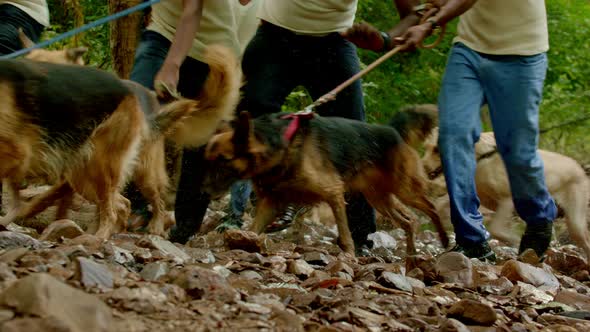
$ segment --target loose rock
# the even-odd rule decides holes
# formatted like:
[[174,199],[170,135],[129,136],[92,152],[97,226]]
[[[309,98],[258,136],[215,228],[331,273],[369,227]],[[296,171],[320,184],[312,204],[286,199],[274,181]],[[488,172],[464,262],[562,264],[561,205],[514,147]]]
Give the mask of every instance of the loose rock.
[[37,317],[55,319],[63,326],[68,328],[68,331],[77,332],[102,332],[112,331],[112,317],[110,309],[101,301],[94,296],[85,293],[61,282],[47,274],[40,273],[31,275],[17,281],[0,295],[0,303],[23,315],[29,315]]
[[92,287],[113,288],[113,275],[111,271],[104,265],[95,262],[89,259],[82,257],[77,257],[77,270],[76,272],[77,278],[83,286],[88,287]]
[[440,256],[436,263],[436,270],[439,277],[446,283],[456,283],[468,288],[474,287],[472,263],[469,259],[460,253],[454,252],[449,252]]
[[75,222],[70,220],[65,219],[63,220],[58,220],[51,223],[42,233],[39,238],[39,240],[44,241],[57,241],[63,238],[72,239],[84,234],[84,231]]
[[457,319],[465,323],[477,325],[490,326],[494,324],[497,319],[497,315],[493,308],[490,306],[474,300],[464,299],[453,305],[446,314],[450,317]]

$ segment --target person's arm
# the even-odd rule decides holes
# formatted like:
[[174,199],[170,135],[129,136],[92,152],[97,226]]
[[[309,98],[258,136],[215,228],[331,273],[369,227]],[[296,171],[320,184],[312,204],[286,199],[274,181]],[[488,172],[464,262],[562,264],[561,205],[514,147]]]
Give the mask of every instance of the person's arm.
[[441,26],[446,24],[453,19],[459,16],[465,12],[475,4],[477,0],[446,0],[439,9],[439,11],[424,23],[410,27],[402,36],[394,38],[393,41],[392,46],[399,45],[403,45],[404,49],[412,49],[421,43],[424,39],[430,35],[436,26]]
[[193,44],[193,42],[199,28],[202,15],[204,0],[182,0],[183,11],[177,26],[175,34],[166,58],[162,67],[154,79],[154,85],[156,91],[160,97],[164,97],[165,90],[163,90],[159,82],[164,83],[172,91],[176,91],[179,78],[179,70]]
[[417,24],[420,19],[414,11],[414,7],[420,4],[420,0],[392,0],[400,16],[400,21],[392,29],[387,32],[382,32],[371,25],[367,23],[358,23],[343,33],[343,36],[359,47],[375,51],[380,51],[388,49],[392,43],[391,40],[396,37],[401,36],[408,28]]
[[401,36],[408,28],[415,25],[419,23],[420,17],[415,13],[414,8],[420,4],[420,0],[394,0],[394,3],[400,15],[400,21],[390,30],[388,32],[389,37],[393,38]]

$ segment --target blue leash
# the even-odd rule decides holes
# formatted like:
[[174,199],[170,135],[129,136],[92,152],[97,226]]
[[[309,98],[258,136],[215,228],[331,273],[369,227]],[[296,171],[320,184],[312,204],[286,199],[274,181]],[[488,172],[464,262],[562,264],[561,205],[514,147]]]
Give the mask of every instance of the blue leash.
[[64,33],[53,38],[35,45],[29,48],[23,49],[6,55],[0,56],[0,60],[11,59],[26,54],[35,49],[43,48],[57,42],[88,30],[99,26],[109,22],[131,14],[151,6],[161,1],[162,0],[149,0],[133,7],[131,7],[119,12],[102,18],[77,28]]

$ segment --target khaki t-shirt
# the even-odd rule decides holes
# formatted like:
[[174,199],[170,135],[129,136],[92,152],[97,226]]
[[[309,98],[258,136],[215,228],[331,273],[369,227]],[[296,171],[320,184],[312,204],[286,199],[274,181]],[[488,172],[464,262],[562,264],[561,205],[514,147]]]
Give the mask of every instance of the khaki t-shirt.
[[[202,61],[206,45],[221,44],[226,46],[234,50],[236,56],[240,56],[240,47],[238,39],[236,26],[237,26],[233,7],[237,0],[205,0],[200,25],[190,50],[188,56],[197,60]],[[151,17],[151,22],[146,29],[159,33],[169,40],[173,41],[177,25],[179,23],[182,12],[182,0],[165,0],[153,6]]]
[[241,51],[242,55],[246,47],[255,34],[258,26],[259,26],[260,20],[257,16],[258,9],[260,4],[263,0],[251,0],[248,4],[244,5],[240,4],[238,0],[235,0],[235,11],[237,26],[237,32],[239,44],[240,44]]
[[301,34],[320,35],[336,32],[341,32],[352,26],[354,20],[357,7],[357,0],[263,0],[259,13],[259,18],[273,24]]
[[14,6],[22,10],[34,19],[39,23],[44,26],[49,26],[49,11],[47,3],[45,0],[0,0],[0,4],[9,4]]
[[549,48],[547,20],[545,4],[545,0],[478,0],[475,5],[462,15],[458,27],[458,34],[453,42],[461,42],[474,50],[482,53],[500,55],[532,55],[546,52]]

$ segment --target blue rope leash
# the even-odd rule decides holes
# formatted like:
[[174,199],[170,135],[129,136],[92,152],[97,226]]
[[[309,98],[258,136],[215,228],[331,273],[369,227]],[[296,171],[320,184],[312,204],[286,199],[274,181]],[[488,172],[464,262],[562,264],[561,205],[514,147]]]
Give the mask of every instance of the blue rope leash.
[[23,49],[6,55],[0,56],[0,60],[11,59],[26,54],[35,49],[43,48],[57,42],[88,30],[118,19],[151,6],[161,1],[162,0],[149,0],[133,7],[131,7],[119,12],[102,18],[77,28],[64,33],[53,38],[35,45],[29,48]]

